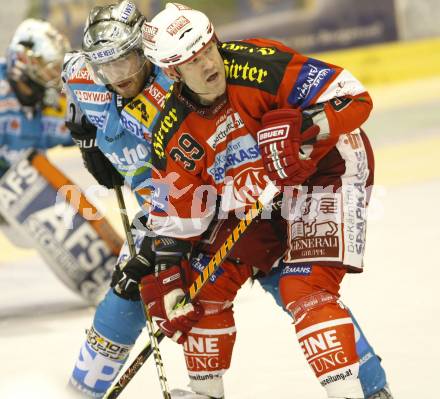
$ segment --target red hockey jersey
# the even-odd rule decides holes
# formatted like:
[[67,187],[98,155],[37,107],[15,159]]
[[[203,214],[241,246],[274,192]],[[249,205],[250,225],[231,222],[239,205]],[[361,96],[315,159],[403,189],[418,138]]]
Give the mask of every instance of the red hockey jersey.
[[[347,71],[339,67],[306,57],[279,43],[264,39],[223,43],[221,48],[227,80],[227,94],[208,109],[197,107],[180,94],[181,87],[177,85],[168,99],[153,133],[153,156],[155,193],[153,197],[154,209],[150,217],[150,225],[159,234],[188,239],[196,239],[206,230],[219,208],[221,218],[227,218],[230,212],[234,212],[239,216],[260,194],[267,180],[256,140],[261,118],[267,111],[278,108],[300,108],[306,115],[309,110],[313,109],[313,123],[319,124],[321,130],[319,140],[302,148],[307,155],[319,162],[316,174],[325,174],[330,166],[322,159],[330,156],[341,134],[355,131],[367,119],[372,107],[371,99],[360,83]],[[222,202],[218,209],[218,198]]]

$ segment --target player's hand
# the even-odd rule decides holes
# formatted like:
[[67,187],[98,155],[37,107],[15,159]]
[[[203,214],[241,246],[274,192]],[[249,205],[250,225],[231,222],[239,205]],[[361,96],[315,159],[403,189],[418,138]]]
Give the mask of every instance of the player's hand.
[[131,259],[124,265],[116,265],[112,275],[111,285],[116,295],[124,299],[135,301],[140,300],[139,288],[139,284],[141,280],[146,274],[152,270],[153,266],[148,260],[141,255],[137,255]]
[[111,190],[116,185],[122,186],[124,182],[122,177],[109,160],[101,151],[97,145],[96,140],[96,128],[93,127],[87,128],[72,122],[66,122],[66,126],[69,128],[72,137],[74,141],[80,149],[85,167],[94,177],[99,184]]
[[112,275],[111,286],[115,294],[124,299],[129,300],[136,301],[140,300],[139,285],[142,278],[148,274],[153,272],[154,270],[155,255],[153,251],[153,238],[146,235],[140,246],[138,254],[124,263],[116,265]]
[[302,115],[300,110],[296,109],[277,109],[266,113],[262,119],[262,129],[257,132],[258,143],[268,177],[275,183],[280,186],[293,186],[303,184],[316,170],[316,163],[311,159],[307,159],[300,151],[301,144],[312,139],[318,135],[320,130],[317,125],[313,125],[301,133],[302,121]]
[[197,300],[180,307],[176,307],[185,294],[188,281],[189,271],[188,258],[191,251],[191,243],[187,241],[177,239],[170,237],[155,237],[153,240],[153,250],[155,254],[155,271],[147,276],[142,278],[141,283],[141,296],[148,309],[150,314],[155,320],[165,335],[182,344],[186,339],[186,335],[204,314],[203,308]]
[[176,265],[169,268],[161,272],[157,275],[151,274],[141,279],[141,296],[149,311],[150,315],[156,322],[165,335],[180,344],[184,343],[187,338],[187,334],[191,329],[204,315],[204,310],[201,304],[197,300],[182,306],[177,306],[185,295],[185,285],[182,277],[181,268]]

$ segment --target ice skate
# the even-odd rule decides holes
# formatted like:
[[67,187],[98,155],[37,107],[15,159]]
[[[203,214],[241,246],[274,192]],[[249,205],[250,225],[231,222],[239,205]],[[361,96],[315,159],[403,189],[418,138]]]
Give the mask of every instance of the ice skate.
[[371,396],[367,399],[393,399],[393,397],[390,390],[388,386],[385,386],[384,388],[372,396]]

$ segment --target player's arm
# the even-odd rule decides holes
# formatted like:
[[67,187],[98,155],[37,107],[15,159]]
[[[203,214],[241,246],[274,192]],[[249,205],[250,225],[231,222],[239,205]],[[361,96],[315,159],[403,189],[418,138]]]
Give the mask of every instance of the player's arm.
[[69,130],[73,140],[80,150],[83,159],[84,165],[96,180],[100,184],[110,189],[117,185],[123,185],[123,178],[112,164],[99,148],[97,144],[96,136],[97,132],[97,127],[91,123],[83,112],[79,103],[69,85],[69,79],[68,72],[70,64],[70,71],[75,68],[69,62],[65,64],[63,72],[64,90],[66,94],[67,105],[66,120],[65,124]]
[[367,120],[372,108],[371,98],[362,85],[352,74],[342,68],[297,54],[283,45],[279,45],[280,51],[291,52],[292,58],[284,68],[284,73],[275,96],[262,91],[261,95],[267,111],[262,114],[260,130],[257,134],[265,166],[271,179],[282,185],[295,185],[304,183],[316,170],[318,162],[335,147],[341,135],[353,132]]
[[112,279],[112,286],[116,295],[128,300],[139,300],[139,284],[141,287],[140,294],[149,312],[150,316],[155,318],[160,328],[165,335],[179,343],[183,343],[186,339],[186,335],[193,326],[204,314],[203,308],[197,300],[177,308],[176,306],[185,295],[190,277],[190,272],[188,263],[192,246],[191,242],[170,237],[158,236],[152,237],[146,236],[141,244],[139,253],[125,264],[116,266]]
[[340,67],[307,57],[296,53],[286,69],[284,77],[280,85],[275,101],[277,108],[294,108],[300,110],[306,118],[313,112],[313,122],[320,127],[320,133],[317,138],[320,142],[328,138],[331,142],[337,141],[340,135],[352,132],[363,124],[368,119],[373,105],[370,95],[359,81],[348,71]]

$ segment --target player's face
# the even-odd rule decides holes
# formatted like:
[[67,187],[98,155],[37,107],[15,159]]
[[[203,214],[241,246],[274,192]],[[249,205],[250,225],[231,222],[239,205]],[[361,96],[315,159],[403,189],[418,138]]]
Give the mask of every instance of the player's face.
[[178,69],[185,84],[194,92],[198,95],[202,104],[208,105],[213,102],[226,91],[226,80],[223,60],[214,41],[211,41],[202,51],[189,61],[178,66]]
[[101,65],[99,70],[100,76],[105,78],[103,82],[110,84],[113,89],[124,98],[132,98],[139,94],[143,88],[147,77],[150,71],[151,65],[144,57],[140,56],[137,52],[133,51],[125,57],[109,63]]

